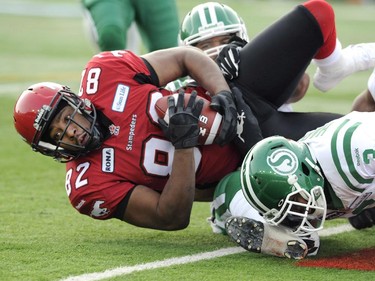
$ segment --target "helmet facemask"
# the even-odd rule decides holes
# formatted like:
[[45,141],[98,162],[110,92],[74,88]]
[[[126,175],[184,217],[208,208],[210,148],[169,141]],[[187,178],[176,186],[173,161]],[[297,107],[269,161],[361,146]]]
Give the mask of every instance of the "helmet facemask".
[[[88,99],[83,100],[78,97],[67,88],[56,93],[49,105],[45,105],[39,110],[34,123],[34,128],[37,129],[31,144],[33,150],[52,157],[59,162],[68,162],[73,160],[80,156],[85,154],[100,147],[101,143],[101,135],[97,127],[96,122],[97,115],[94,107]],[[53,120],[56,116],[65,106],[71,106],[74,110],[67,122],[66,126],[59,139],[60,140],[53,140],[49,135],[49,128]],[[86,140],[84,145],[79,145],[63,142],[64,137],[68,128],[73,123],[80,127],[87,135],[88,140]],[[84,118],[88,120],[90,124],[90,128],[86,128],[74,120],[75,114],[81,114]]]
[[[185,40],[183,44],[186,45],[197,46],[197,44],[206,40],[210,39],[214,37],[225,36],[230,36],[231,39],[234,36],[238,37],[248,42],[248,36],[243,34],[246,33],[243,31],[245,27],[240,25],[233,25],[225,26],[221,21],[214,26],[208,27],[207,26],[205,31],[202,26],[199,30],[199,33],[194,36],[190,37]],[[213,59],[215,59],[223,48],[228,45],[228,43],[219,45],[203,51],[206,55]]]
[[294,233],[301,236],[308,235],[312,232],[318,231],[322,229],[324,224],[326,213],[326,202],[324,192],[322,187],[318,186],[313,187],[310,192],[300,187],[294,176],[290,176],[287,182],[295,180],[293,184],[294,191],[288,194],[287,197],[279,202],[280,209],[272,209],[268,211],[263,215],[266,222],[272,225],[277,225],[281,224],[288,227],[292,228]]

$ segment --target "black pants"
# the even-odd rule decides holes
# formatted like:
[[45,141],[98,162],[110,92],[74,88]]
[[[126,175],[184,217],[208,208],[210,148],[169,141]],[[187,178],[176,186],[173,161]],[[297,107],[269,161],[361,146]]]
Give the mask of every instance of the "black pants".
[[[249,42],[240,52],[240,75],[232,83],[242,91],[245,102],[249,105],[257,119],[263,136],[279,135],[296,140],[302,137],[305,133],[341,116],[340,114],[317,112],[308,112],[304,113],[298,112],[280,112],[276,109],[288,100],[311,61],[323,43],[323,38],[319,25],[309,11],[303,6],[298,6],[292,11],[274,23]],[[248,143],[249,149],[254,143]]]

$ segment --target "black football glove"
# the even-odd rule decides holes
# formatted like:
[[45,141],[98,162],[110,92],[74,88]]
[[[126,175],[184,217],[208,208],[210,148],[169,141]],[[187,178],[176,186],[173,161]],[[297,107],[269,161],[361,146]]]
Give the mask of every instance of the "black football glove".
[[310,234],[311,235],[301,237],[302,239],[306,244],[308,248],[308,251],[307,256],[316,256],[320,248],[320,240],[319,236],[317,232],[314,232]]
[[236,106],[234,102],[233,96],[231,92],[223,90],[218,93],[211,98],[211,102],[210,107],[221,114],[223,117],[221,128],[218,136],[216,137],[215,142],[221,146],[225,145],[229,143],[233,140],[236,135],[237,129],[237,111]]
[[199,100],[195,102],[197,94],[196,90],[192,92],[190,98],[186,107],[184,107],[184,91],[180,90],[177,101],[177,106],[175,103],[174,97],[170,96],[168,99],[169,123],[159,117],[158,121],[165,135],[172,143],[176,149],[180,149],[193,147],[198,145],[199,129],[198,124],[203,105],[203,100]]
[[216,59],[216,62],[223,74],[226,79],[232,80],[238,77],[239,73],[240,51],[246,44],[247,42],[240,38],[235,36],[230,39],[230,41],[220,52]]
[[349,218],[349,221],[352,226],[357,229],[362,229],[372,227],[374,224],[375,226],[375,207],[373,208],[371,208],[363,210],[362,212],[355,216]]

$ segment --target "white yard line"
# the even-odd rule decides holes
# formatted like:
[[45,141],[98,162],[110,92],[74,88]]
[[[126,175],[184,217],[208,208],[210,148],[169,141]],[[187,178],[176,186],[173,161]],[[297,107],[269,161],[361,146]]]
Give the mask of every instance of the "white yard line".
[[324,237],[333,235],[345,232],[350,232],[348,231],[356,230],[349,224],[345,224],[334,227],[326,228],[319,232],[319,236],[322,237]]
[[[175,265],[179,265],[191,263],[203,260],[208,260],[220,257],[245,252],[247,251],[242,248],[238,247],[232,247],[228,248],[224,248],[219,250],[192,255],[158,261],[130,266],[119,267],[101,272],[90,273],[76,276],[72,276],[65,279],[59,281],[93,281],[102,280],[108,278],[130,274],[135,272],[154,269],[163,268]],[[348,224],[347,224],[325,229],[318,233],[321,236],[328,236],[350,231],[355,229]]]
[[164,260],[130,266],[120,267],[109,270],[102,272],[90,273],[77,276],[73,276],[66,279],[60,281],[90,281],[101,280],[107,278],[111,278],[117,276],[124,275],[139,271],[169,267],[169,266],[186,264],[195,262],[203,260],[207,260],[238,253],[245,252],[244,248],[236,247],[231,247],[209,252],[175,258],[172,258]]

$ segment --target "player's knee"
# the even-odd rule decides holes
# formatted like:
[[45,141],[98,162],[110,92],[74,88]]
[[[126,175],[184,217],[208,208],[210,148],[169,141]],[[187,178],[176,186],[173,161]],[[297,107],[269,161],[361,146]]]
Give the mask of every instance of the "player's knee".
[[105,51],[107,51],[125,49],[126,45],[126,41],[125,43],[126,37],[126,31],[117,26],[108,26],[103,28],[99,31],[98,38],[98,43],[100,50]]
[[304,2],[302,5],[306,7],[308,10],[314,14],[319,14],[316,12],[320,11],[322,15],[323,14],[329,14],[333,13],[333,8],[331,5],[331,4],[324,0],[309,0],[311,1]]
[[323,25],[330,24],[334,21],[334,11],[332,5],[327,2],[323,0],[311,0],[304,3],[303,4],[310,12],[316,19],[321,26]]

